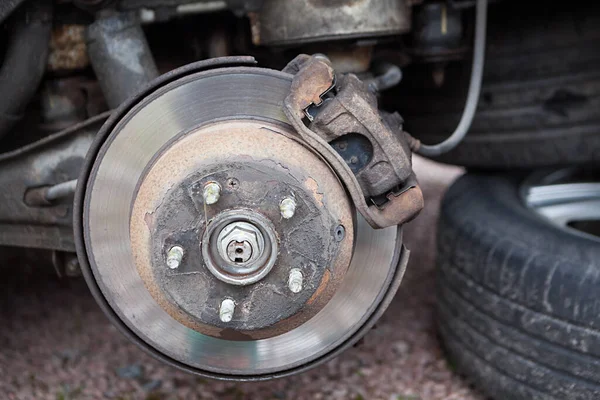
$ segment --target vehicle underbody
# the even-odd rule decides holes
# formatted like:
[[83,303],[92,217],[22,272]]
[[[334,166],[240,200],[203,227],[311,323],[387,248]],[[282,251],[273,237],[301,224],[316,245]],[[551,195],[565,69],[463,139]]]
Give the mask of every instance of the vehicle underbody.
[[[553,63],[530,74],[560,76],[561,84],[527,78],[532,65],[525,63],[526,51],[510,59],[510,49],[538,45],[539,31],[530,27],[556,22],[554,48],[568,48],[572,29],[558,4],[541,16],[534,5],[521,5],[524,23],[515,22],[515,35],[505,34],[504,22],[513,9],[503,1],[485,1],[369,0],[116,0],[10,1],[0,6],[0,21],[5,29],[0,77],[0,245],[47,250],[59,275],[83,275],[99,305],[121,332],[149,353],[167,363],[193,373],[228,380],[262,380],[302,372],[355,344],[383,313],[399,287],[410,254],[402,242],[402,225],[417,217],[425,202],[411,163],[413,153],[482,170],[587,165],[598,163],[596,101],[598,52],[586,52],[587,46],[598,38],[598,29],[578,29],[579,52],[572,56],[582,64],[563,71]],[[600,13],[590,12],[585,22],[573,11],[577,27],[593,25]],[[493,85],[514,73],[528,83],[521,85]],[[544,104],[509,111],[508,103],[528,100]],[[531,118],[540,137],[524,135]],[[544,119],[524,115],[544,112]]]

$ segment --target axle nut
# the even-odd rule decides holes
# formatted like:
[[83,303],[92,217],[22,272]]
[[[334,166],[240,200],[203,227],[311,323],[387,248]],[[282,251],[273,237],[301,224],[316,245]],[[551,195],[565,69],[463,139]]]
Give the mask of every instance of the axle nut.
[[236,264],[252,261],[260,257],[264,251],[265,245],[265,239],[260,230],[253,224],[242,221],[236,221],[224,227],[218,235],[217,240],[218,241],[217,248],[222,258]]
[[251,257],[254,249],[251,244],[247,241],[242,241],[232,240],[227,247],[227,255],[230,261],[237,263],[244,263],[248,261]]

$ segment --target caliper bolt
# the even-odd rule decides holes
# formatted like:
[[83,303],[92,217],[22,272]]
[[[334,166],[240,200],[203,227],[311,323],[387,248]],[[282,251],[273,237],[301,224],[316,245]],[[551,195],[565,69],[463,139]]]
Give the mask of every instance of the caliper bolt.
[[296,268],[295,268],[290,271],[288,281],[288,287],[292,293],[298,293],[302,290],[303,280],[303,275],[300,269]]
[[204,185],[203,193],[204,203],[208,205],[215,204],[219,200],[221,191],[221,187],[218,183],[214,182],[209,182]]
[[169,250],[167,254],[167,266],[171,269],[175,269],[179,267],[181,263],[183,257],[184,251],[182,247],[178,246],[174,246],[169,249]]
[[225,298],[221,303],[219,312],[219,316],[221,321],[226,323],[231,321],[232,319],[235,308],[235,304],[233,300]]
[[282,200],[280,204],[280,209],[281,215],[284,219],[288,219],[290,218],[294,215],[296,207],[296,202],[291,198],[287,197]]

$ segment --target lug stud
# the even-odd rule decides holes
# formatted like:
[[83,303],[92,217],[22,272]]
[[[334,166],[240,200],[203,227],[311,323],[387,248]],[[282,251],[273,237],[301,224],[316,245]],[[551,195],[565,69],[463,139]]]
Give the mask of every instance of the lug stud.
[[221,188],[219,184],[215,182],[209,182],[204,185],[203,193],[204,203],[208,205],[215,204],[220,199]]
[[292,293],[298,293],[302,290],[303,280],[303,275],[300,269],[296,268],[295,268],[290,271],[288,279],[288,287]]
[[167,254],[167,266],[171,269],[177,269],[180,265],[183,257],[184,251],[182,247],[178,246],[174,246],[172,247],[171,247]]
[[226,323],[231,321],[232,319],[235,308],[235,304],[233,300],[225,298],[221,303],[219,311],[219,316],[221,321]]
[[281,216],[285,219],[287,219],[292,218],[295,213],[296,206],[296,202],[291,198],[287,197],[282,200],[280,204],[280,208]]

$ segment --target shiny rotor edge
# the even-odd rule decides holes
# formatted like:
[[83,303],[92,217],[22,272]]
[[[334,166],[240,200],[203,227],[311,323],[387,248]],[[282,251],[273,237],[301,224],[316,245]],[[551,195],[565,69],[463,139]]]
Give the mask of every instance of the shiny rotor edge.
[[384,313],[393,299],[402,281],[409,258],[410,252],[402,243],[402,227],[398,227],[397,240],[396,253],[393,258],[397,263],[393,275],[386,291],[377,305],[361,327],[344,342],[329,352],[303,365],[279,372],[260,375],[229,375],[200,370],[187,365],[171,358],[160,352],[141,340],[118,316],[107,301],[96,282],[87,260],[81,265],[81,269],[90,290],[96,301],[111,323],[116,326],[119,331],[145,353],[170,366],[194,375],[226,381],[246,382],[253,381],[263,381],[290,376],[307,371],[338,356],[344,351],[354,345],[368,332]]

